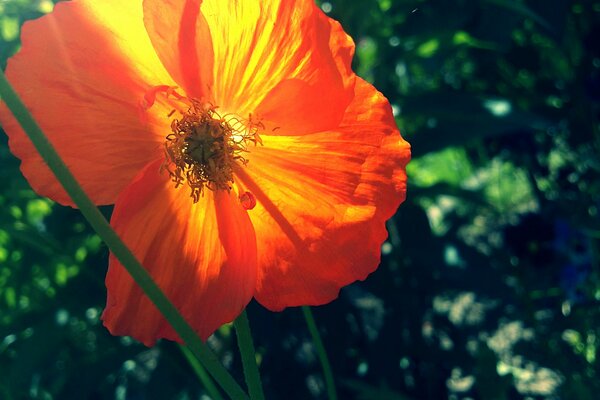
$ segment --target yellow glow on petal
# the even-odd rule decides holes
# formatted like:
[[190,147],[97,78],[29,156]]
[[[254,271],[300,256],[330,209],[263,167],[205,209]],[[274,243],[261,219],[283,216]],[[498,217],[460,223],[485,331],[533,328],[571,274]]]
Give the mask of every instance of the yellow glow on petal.
[[[202,3],[201,10],[206,19],[211,31],[215,56],[214,72],[215,80],[214,94],[216,103],[221,107],[234,110],[240,114],[245,115],[255,109],[267,93],[275,87],[282,79],[302,76],[305,68],[311,61],[311,53],[301,49],[306,38],[315,32],[307,32],[302,23],[302,18],[310,14],[309,8],[317,8],[310,2],[299,2],[288,7],[282,7],[279,1],[264,1],[258,6],[256,2],[238,2],[218,0],[206,0]],[[224,6],[230,12],[223,12]]]
[[141,2],[131,2],[115,0],[104,0],[100,1],[89,1],[80,3],[81,7],[85,8],[90,19],[94,20],[94,25],[101,26],[111,32],[111,39],[123,54],[131,61],[131,65],[138,71],[141,82],[150,82],[172,86],[176,86],[172,79],[159,60],[155,50],[151,43],[143,22],[143,12]]

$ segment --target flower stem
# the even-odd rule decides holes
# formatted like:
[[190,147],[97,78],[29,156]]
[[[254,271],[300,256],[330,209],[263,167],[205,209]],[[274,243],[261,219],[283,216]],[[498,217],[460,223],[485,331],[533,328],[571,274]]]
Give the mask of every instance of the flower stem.
[[264,395],[258,367],[256,361],[255,351],[250,330],[249,323],[245,309],[234,322],[238,345],[241,355],[244,373],[250,397],[253,400],[264,400]]
[[197,358],[193,355],[189,349],[183,345],[179,344],[179,348],[186,359],[201,382],[212,400],[224,400],[221,394],[216,386],[215,386],[213,381]]
[[303,306],[302,309],[308,328],[313,340],[323,371],[329,400],[337,400],[337,395],[332,371],[325,348],[314,319],[311,309],[307,306]]
[[202,363],[208,371],[230,397],[234,399],[248,399],[248,397],[227,371],[219,362],[216,357],[201,340],[172,303],[168,299],[141,264],[122,241],[98,209],[85,193],[65,164],[17,95],[1,70],[0,73],[0,96],[4,101],[49,167],[86,219],[148,297],[164,316],[191,351]]

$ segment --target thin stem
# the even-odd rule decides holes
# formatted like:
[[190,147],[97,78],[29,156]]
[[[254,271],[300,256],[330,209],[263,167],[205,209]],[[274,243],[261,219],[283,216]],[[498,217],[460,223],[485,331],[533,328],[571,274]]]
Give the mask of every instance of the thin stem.
[[133,254],[122,241],[98,209],[85,193],[47,138],[34,120],[5,77],[4,73],[0,70],[0,95],[51,170],[92,227],[102,239],[148,297],[164,316],[191,351],[202,363],[213,377],[230,397],[234,399],[247,399],[248,397],[227,371],[219,362],[216,357],[201,340],[172,303],[168,299]]
[[245,311],[245,309],[234,322],[238,345],[241,355],[244,373],[250,397],[253,400],[264,400],[264,395],[258,367],[256,361],[255,351],[252,339],[249,322]]
[[224,400],[221,394],[218,389],[215,385],[212,379],[204,368],[198,360],[186,346],[179,344],[179,348],[186,359],[190,365],[209,395],[213,400]]
[[329,400],[337,400],[337,396],[334,379],[330,363],[320,335],[311,310],[309,306],[303,306],[302,309],[309,331],[311,335],[320,361],[323,371]]

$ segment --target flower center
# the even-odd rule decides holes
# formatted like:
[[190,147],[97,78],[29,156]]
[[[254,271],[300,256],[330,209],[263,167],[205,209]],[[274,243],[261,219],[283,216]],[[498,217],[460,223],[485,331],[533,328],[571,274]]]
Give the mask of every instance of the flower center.
[[163,167],[169,174],[176,187],[186,184],[191,188],[191,196],[194,202],[198,201],[206,188],[213,191],[232,189],[234,168],[236,164],[246,165],[248,161],[242,154],[248,152],[248,142],[260,143],[258,130],[263,126],[259,123],[254,123],[251,118],[246,122],[229,115],[220,115],[214,106],[204,105],[195,100],[190,100],[190,106],[186,112],[181,112],[181,118],[174,119],[171,124],[171,132],[166,138],[165,147],[166,161]]

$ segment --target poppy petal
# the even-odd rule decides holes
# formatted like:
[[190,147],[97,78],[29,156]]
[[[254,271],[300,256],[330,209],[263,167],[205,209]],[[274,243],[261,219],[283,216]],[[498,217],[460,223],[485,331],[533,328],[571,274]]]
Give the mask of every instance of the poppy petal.
[[[331,71],[329,76],[325,75],[326,70],[319,71],[323,76],[312,74],[310,79],[285,79],[277,85],[269,92],[258,106],[255,112],[266,126],[265,134],[278,134],[281,127],[285,127],[285,135],[299,135],[316,132],[337,127],[352,97],[355,75],[351,68],[352,60],[355,48],[353,40],[344,32],[340,24],[332,19],[328,19],[329,30],[322,24],[321,32],[317,37],[318,41],[329,36],[329,51],[332,56],[336,66],[336,71]],[[342,79],[340,86],[336,73]],[[321,51],[328,51],[321,48]]]
[[[167,176],[160,172],[160,163],[155,162],[146,167],[123,192],[118,199],[111,221],[112,226],[141,262],[164,292],[204,341],[221,325],[236,318],[253,296],[256,280],[256,244],[254,231],[246,212],[233,192],[207,190],[198,203],[193,203],[186,188],[175,189]],[[112,253],[106,283],[108,294],[107,305],[102,317],[105,325],[113,335],[130,335],[150,347],[159,338],[179,340],[176,334],[159,312],[125,270]]]
[[[145,164],[161,155],[161,142],[170,130],[167,118],[150,118],[144,121],[139,119],[139,103],[154,84],[174,84],[155,54],[142,22],[141,5],[117,0],[85,1],[59,3],[51,13],[39,19],[25,23],[22,33],[22,50],[8,61],[7,76],[42,129],[93,201],[98,204],[113,204],[118,194]],[[9,144],[13,153],[22,160],[21,168],[34,190],[63,204],[73,204],[50,172],[6,107],[0,108],[0,122],[9,136]],[[167,114],[169,109],[156,105],[158,114]]]
[[208,26],[204,17],[200,10],[201,0],[144,0],[143,4],[144,12],[144,22],[150,38],[160,59],[173,78],[185,91],[188,96],[212,101],[210,90],[212,86],[213,53],[212,42]]
[[215,104],[225,111],[235,113],[244,118],[253,113],[266,120],[278,122],[284,117],[300,125],[306,121],[296,110],[315,116],[310,120],[311,125],[297,130],[304,132],[336,127],[351,99],[353,80],[339,70],[338,63],[346,64],[349,69],[348,48],[352,46],[350,38],[317,7],[314,1],[298,0],[253,0],[249,1],[221,0],[204,0],[201,9],[206,19],[212,37],[214,52],[214,86]]
[[257,235],[259,271],[256,299],[270,310],[280,310],[287,306],[323,304],[335,298],[340,288],[354,281],[363,279],[377,267],[380,257],[380,247],[387,236],[385,221],[391,217],[405,197],[406,187],[405,167],[410,157],[409,145],[400,137],[388,101],[368,83],[357,78],[354,100],[347,109],[344,119],[336,130],[301,136],[267,136],[263,138],[264,146],[258,146],[250,152],[248,167],[237,171],[240,182],[256,197],[257,205],[249,213]]

